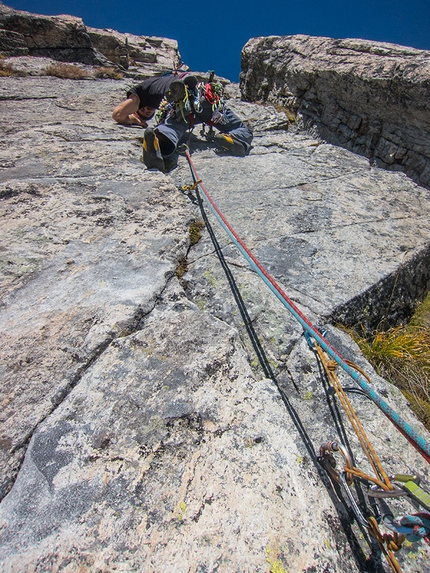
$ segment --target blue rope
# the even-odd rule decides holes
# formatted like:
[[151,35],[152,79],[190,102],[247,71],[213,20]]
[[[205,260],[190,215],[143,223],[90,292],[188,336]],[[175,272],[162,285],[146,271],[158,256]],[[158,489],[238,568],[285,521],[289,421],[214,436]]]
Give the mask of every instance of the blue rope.
[[391,525],[391,529],[396,531],[397,533],[405,535],[409,542],[415,542],[419,541],[430,536],[430,514],[421,513],[417,515],[408,515],[401,518],[400,523],[394,522]]

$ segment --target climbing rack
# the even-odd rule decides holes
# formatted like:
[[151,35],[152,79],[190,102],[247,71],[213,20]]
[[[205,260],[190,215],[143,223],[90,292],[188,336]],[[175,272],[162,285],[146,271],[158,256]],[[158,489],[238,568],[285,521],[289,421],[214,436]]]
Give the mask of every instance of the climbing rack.
[[[370,380],[366,373],[356,365],[342,357],[285,293],[243,242],[221,212],[203,185],[198,175],[188,150],[186,155],[194,182],[192,186],[184,186],[184,190],[192,189],[201,194],[212,212],[224,230],[250,265],[280,301],[298,321],[304,329],[304,334],[310,348],[316,353],[333,388],[357,436],[361,446],[372,468],[374,476],[355,467],[352,455],[346,446],[336,441],[329,441],[320,446],[319,461],[331,478],[341,486],[358,522],[377,542],[394,573],[401,573],[401,568],[394,554],[401,548],[405,540],[417,541],[422,539],[430,545],[430,495],[421,487],[419,478],[414,475],[397,474],[391,477],[387,474],[366,434],[362,425],[349,399],[336,374],[336,368],[339,366],[358,383],[361,393],[371,399],[426,460],[430,463],[430,444],[396,413],[370,385]],[[392,500],[396,498],[405,498],[418,510],[415,514],[403,516],[400,520],[395,520],[386,500]],[[355,498],[352,487],[358,484],[365,486],[370,509],[365,512]],[[337,469],[335,454],[340,454],[343,459],[342,469]],[[381,524],[390,532],[381,532]]]
[[[359,524],[376,540],[387,561],[395,573],[401,573],[401,568],[394,554],[401,549],[406,538],[410,542],[424,539],[430,546],[430,513],[419,512],[396,520],[386,500],[392,500],[396,498],[405,498],[417,509],[422,508],[430,512],[430,496],[420,485],[418,476],[399,474],[388,476],[369,439],[349,399],[336,374],[337,364],[327,356],[320,346],[304,333],[309,346],[316,354],[344,410],[366,456],[373,470],[373,476],[355,466],[352,455],[345,445],[334,441],[321,444],[318,460],[333,480],[340,484]],[[354,497],[352,486],[356,481],[365,487],[370,509],[365,515]],[[336,468],[335,453],[339,453],[343,460],[341,471]],[[381,533],[380,525],[388,529],[389,533]],[[351,367],[358,369],[367,378],[366,374],[351,362]]]

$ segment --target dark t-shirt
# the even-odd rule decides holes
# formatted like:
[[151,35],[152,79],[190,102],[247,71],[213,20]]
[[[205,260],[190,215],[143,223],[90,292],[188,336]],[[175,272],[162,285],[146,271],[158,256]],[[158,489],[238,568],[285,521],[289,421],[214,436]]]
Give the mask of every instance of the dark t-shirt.
[[139,109],[140,109],[146,106],[154,108],[158,108],[164,96],[167,92],[172,82],[178,79],[179,75],[172,74],[148,78],[141,83],[131,88],[127,93],[128,98],[130,94],[134,94],[138,96],[140,100]]

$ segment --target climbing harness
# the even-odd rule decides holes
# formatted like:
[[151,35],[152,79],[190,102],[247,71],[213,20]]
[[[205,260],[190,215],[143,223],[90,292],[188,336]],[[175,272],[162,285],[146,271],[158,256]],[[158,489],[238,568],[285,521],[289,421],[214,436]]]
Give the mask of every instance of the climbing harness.
[[168,117],[180,121],[182,120],[186,122],[192,114],[193,110],[192,105],[192,100],[190,97],[190,90],[186,85],[178,81],[177,83],[180,87],[180,89],[172,89],[162,101],[160,104],[159,109],[155,117],[157,124],[162,123]]
[[[168,118],[178,121],[188,123],[188,148],[190,144],[195,122],[195,117],[201,115],[202,123],[200,135],[210,142],[214,140],[215,136],[213,126],[226,124],[228,120],[225,114],[225,105],[223,93],[223,85],[219,82],[214,80],[214,72],[211,71],[207,82],[195,83],[195,87],[191,87],[183,82],[186,78],[186,74],[181,74],[171,85],[169,91],[163,99],[155,116],[157,125],[164,122]],[[211,113],[210,117],[207,115]]]
[[[188,150],[186,155],[194,182],[193,186],[183,186],[184,190],[197,189],[224,230],[247,261],[265,283],[302,326],[309,346],[317,355],[332,386],[343,407],[374,473],[373,477],[356,467],[352,455],[345,445],[334,441],[323,444],[320,449],[319,461],[330,476],[341,486],[358,521],[376,540],[394,573],[401,573],[401,568],[394,555],[401,547],[404,540],[413,541],[423,539],[430,544],[430,495],[421,487],[418,476],[397,474],[393,476],[388,476],[365,432],[350,401],[336,374],[336,369],[338,365],[359,384],[361,393],[372,400],[426,460],[430,463],[430,444],[393,410],[370,386],[370,380],[363,370],[353,363],[343,358],[298,308],[286,294],[243,242],[225,218],[203,185],[198,175]],[[395,520],[385,499],[406,498],[417,509],[422,508],[426,510],[402,517],[399,522]],[[365,486],[371,510],[366,516],[352,493],[351,486],[357,482]],[[340,453],[343,458],[343,471],[337,471],[334,453]],[[380,528],[382,523],[391,533],[381,533]]]
[[[157,124],[161,123],[169,117],[178,121],[190,122],[190,131],[192,131],[194,124],[194,113],[199,115],[207,111],[209,103],[212,113],[210,119],[203,123],[201,134],[208,140],[212,140],[214,136],[213,125],[221,124],[227,124],[227,118],[225,114],[225,104],[222,84],[214,80],[214,72],[210,72],[209,80],[206,83],[202,82],[196,84],[196,88],[192,89],[180,80],[172,83],[171,90],[162,101],[155,117]],[[209,125],[209,131],[207,134],[204,127]]]

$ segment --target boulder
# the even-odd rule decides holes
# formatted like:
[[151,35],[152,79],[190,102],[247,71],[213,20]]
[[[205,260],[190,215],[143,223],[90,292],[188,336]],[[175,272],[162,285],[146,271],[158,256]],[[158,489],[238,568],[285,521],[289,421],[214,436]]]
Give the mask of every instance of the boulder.
[[296,35],[292,36],[274,36],[249,39],[242,52],[241,90],[244,98],[249,101],[271,102],[285,107],[298,116],[303,125],[309,128],[313,126],[318,136],[325,140],[363,155],[376,164],[391,170],[402,169],[415,180],[430,187],[430,52],[397,45],[357,39],[337,39]]

